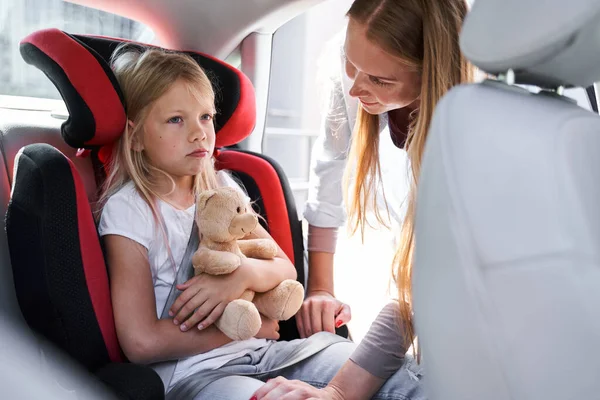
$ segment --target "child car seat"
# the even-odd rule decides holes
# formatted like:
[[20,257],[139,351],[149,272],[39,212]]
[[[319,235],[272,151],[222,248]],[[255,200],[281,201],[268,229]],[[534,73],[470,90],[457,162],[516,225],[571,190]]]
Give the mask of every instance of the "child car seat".
[[[34,332],[48,339],[93,373],[97,373],[117,391],[125,392],[138,384],[138,389],[153,393],[135,393],[133,398],[149,398],[163,393],[164,388],[157,375],[150,368],[126,363],[117,341],[111,307],[107,271],[84,184],[73,162],[52,146],[41,142],[24,146],[15,158],[12,194],[7,213],[6,227],[11,261],[18,303],[25,320]],[[126,121],[126,112],[122,93],[108,63],[109,57],[121,40],[102,37],[71,35],[56,29],[47,29],[30,34],[21,42],[21,53],[26,62],[42,70],[59,90],[69,112],[69,117],[61,128],[61,135],[69,146],[80,149],[82,157],[88,153],[96,171],[98,182],[102,180],[103,162],[111,145],[123,131]],[[300,283],[304,283],[304,259],[301,227],[287,180],[282,171],[272,159],[261,155],[227,147],[237,144],[252,132],[255,122],[255,100],[253,88],[248,78],[236,69],[205,54],[186,52],[204,68],[215,86],[219,113],[216,117],[216,166],[234,171],[243,182],[266,222],[265,227],[296,266]],[[293,339],[298,335],[292,318],[281,326],[281,339]],[[115,372],[113,365],[132,371],[129,377]]]

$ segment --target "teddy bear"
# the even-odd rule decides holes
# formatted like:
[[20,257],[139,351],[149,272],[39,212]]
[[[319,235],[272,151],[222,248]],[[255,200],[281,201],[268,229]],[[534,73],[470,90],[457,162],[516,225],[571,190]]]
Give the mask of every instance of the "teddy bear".
[[[233,273],[246,257],[261,259],[274,259],[279,249],[272,239],[243,239],[258,226],[258,218],[252,209],[248,198],[239,190],[229,187],[223,187],[205,191],[197,198],[196,219],[200,236],[199,246],[192,259],[195,275],[204,274],[219,275]],[[214,324],[226,335],[233,340],[243,340],[256,336],[261,326],[261,313],[266,317],[277,320],[286,320],[293,316],[301,307],[304,297],[304,289],[300,283],[290,278],[281,282],[274,288],[264,293],[256,293],[247,289],[240,298],[232,301],[227,305],[222,315]]]

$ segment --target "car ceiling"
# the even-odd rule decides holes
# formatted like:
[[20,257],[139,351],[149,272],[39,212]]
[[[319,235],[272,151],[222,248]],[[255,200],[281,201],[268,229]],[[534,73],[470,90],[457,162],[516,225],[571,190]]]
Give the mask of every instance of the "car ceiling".
[[326,0],[65,0],[73,3],[98,9],[120,15],[140,22],[148,26],[155,32],[158,42],[163,46],[175,49],[200,51],[224,59],[239,45],[244,38],[253,32],[271,34],[288,21],[313,6]]

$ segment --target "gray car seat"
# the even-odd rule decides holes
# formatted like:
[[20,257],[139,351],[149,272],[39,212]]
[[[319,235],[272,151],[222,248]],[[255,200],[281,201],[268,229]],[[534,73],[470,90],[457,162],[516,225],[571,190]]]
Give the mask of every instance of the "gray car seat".
[[[596,0],[477,0],[465,23],[460,43],[464,53],[477,67],[501,78],[457,87],[450,91],[437,107],[428,138],[419,185],[416,222],[416,242],[413,284],[415,319],[431,399],[458,400],[535,400],[596,399],[600,397],[600,115],[582,108],[561,94],[561,87],[588,87],[600,79],[600,3]],[[544,90],[535,95],[513,84],[537,85]]]

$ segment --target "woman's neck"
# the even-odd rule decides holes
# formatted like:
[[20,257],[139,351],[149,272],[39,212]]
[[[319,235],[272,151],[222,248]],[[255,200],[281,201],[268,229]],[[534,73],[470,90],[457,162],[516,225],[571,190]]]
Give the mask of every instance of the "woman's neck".
[[403,149],[405,146],[408,135],[410,124],[410,111],[405,108],[393,110],[388,112],[388,116],[390,133],[393,142],[396,147]]
[[[174,207],[180,209],[186,209],[194,204],[195,198],[193,191],[193,186],[194,176],[187,176],[185,177],[170,177],[174,180],[172,181],[164,177],[156,184],[155,191],[162,200],[170,204]],[[173,182],[175,183],[175,187],[173,189]]]
[[411,115],[418,107],[418,100],[408,106],[401,108],[389,111],[388,116],[390,132],[392,140],[396,147],[403,149],[405,147],[408,136],[410,125],[412,121]]

